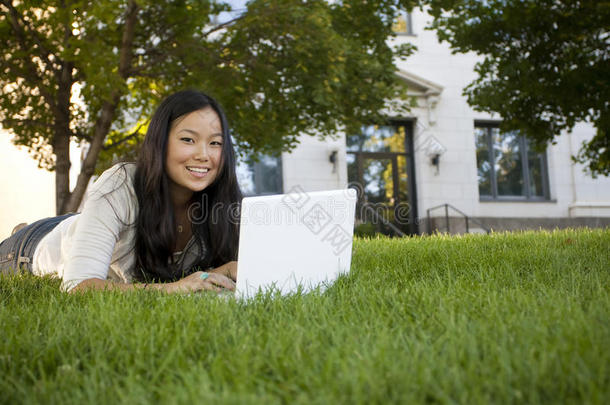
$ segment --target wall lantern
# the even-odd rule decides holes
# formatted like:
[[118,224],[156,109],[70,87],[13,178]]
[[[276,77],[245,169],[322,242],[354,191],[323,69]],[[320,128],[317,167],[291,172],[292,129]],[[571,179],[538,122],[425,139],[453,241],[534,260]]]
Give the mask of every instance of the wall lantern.
[[432,165],[436,168],[436,173],[434,174],[439,174],[440,158],[441,154],[439,153],[435,153],[431,155],[430,156],[430,161]]
[[337,150],[332,150],[329,156],[329,162],[332,163],[333,167],[332,173],[336,173],[337,163],[338,158],[337,157],[338,153]]

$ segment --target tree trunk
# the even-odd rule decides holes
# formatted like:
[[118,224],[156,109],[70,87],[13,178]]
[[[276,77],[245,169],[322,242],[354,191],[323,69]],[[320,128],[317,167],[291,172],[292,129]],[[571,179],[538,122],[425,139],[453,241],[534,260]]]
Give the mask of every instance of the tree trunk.
[[55,169],[55,186],[56,208],[56,215],[60,215],[66,212],[64,207],[70,196],[69,183],[69,171],[71,166],[69,145],[70,141],[70,132],[66,133],[65,128],[61,128],[58,124],[56,126],[53,144],[53,150],[56,158]]
[[[86,190],[89,182],[94,172],[98,157],[115,116],[122,95],[118,89],[112,93],[110,99],[104,102],[95,126],[93,138],[89,149],[83,162],[77,183],[65,207],[66,212],[76,212],[79,207]],[[131,72],[131,64],[133,56],[133,42],[137,20],[137,16],[138,6],[135,0],[130,0],[125,15],[125,22],[120,51],[119,70],[119,75],[126,80],[129,76]]]
[[70,197],[69,182],[69,173],[71,165],[70,156],[70,139],[72,133],[70,127],[70,108],[71,88],[73,83],[72,76],[72,69],[73,67],[71,63],[62,63],[61,69],[58,73],[58,78],[59,86],[56,98],[57,111],[55,125],[55,132],[52,143],[53,149],[56,159],[55,165],[56,177],[56,215],[61,215],[67,212],[66,207]]
[[76,212],[79,207],[86,190],[89,182],[94,172],[98,157],[103,145],[105,137],[108,133],[116,112],[116,109],[120,100],[120,95],[116,91],[111,102],[104,102],[100,115],[95,126],[94,136],[82,165],[81,170],[78,176],[76,185],[66,205],[66,212]]

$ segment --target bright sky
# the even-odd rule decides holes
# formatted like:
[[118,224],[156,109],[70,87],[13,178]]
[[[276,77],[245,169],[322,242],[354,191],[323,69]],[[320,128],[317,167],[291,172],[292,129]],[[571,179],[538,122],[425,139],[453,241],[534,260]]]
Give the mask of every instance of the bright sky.
[[230,4],[233,10],[231,13],[224,12],[220,14],[219,19],[219,24],[230,20],[236,17],[244,11],[246,7],[245,5],[247,1],[245,0],[225,0],[226,3]]

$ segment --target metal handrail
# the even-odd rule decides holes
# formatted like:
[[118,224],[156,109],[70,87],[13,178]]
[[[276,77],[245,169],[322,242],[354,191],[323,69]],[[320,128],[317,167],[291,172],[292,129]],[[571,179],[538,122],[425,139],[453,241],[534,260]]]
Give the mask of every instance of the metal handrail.
[[374,215],[377,220],[379,220],[385,225],[391,228],[391,229],[402,237],[408,236],[404,233],[400,229],[377,213],[371,206],[367,205],[363,206]]
[[466,214],[462,211],[450,204],[446,203],[436,206],[427,209],[427,221],[428,233],[431,233],[431,211],[440,208],[445,208],[445,217],[447,233],[451,232],[450,231],[449,218],[449,208],[455,211],[461,215],[465,218],[466,229],[466,233],[469,233],[469,222],[471,221],[479,225],[488,234],[492,231],[482,223],[475,218],[471,218]]

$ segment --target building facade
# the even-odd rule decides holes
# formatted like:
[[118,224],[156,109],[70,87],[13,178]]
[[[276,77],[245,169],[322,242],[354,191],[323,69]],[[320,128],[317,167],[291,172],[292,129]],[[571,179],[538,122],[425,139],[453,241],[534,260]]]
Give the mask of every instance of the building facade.
[[[8,237],[15,226],[21,223],[31,223],[37,220],[55,215],[55,173],[39,168],[37,162],[30,156],[25,148],[18,148],[11,141],[11,136],[7,131],[0,128],[0,194],[0,242]],[[79,150],[76,144],[71,144],[72,165],[70,170],[71,176],[71,187],[74,187],[77,175],[80,170]]]
[[[589,124],[579,123],[570,134],[563,134],[541,156],[528,148],[528,142],[517,133],[503,134],[497,129],[502,117],[474,111],[462,95],[463,88],[475,78],[474,66],[479,59],[475,54],[452,54],[447,43],[439,43],[435,33],[424,29],[431,17],[417,9],[411,14],[405,14],[396,25],[398,43],[407,42],[417,45],[418,51],[406,60],[398,62],[398,75],[418,103],[406,116],[387,111],[388,122],[367,126],[358,134],[337,133],[334,138],[323,140],[304,135],[294,150],[276,157],[264,156],[257,162],[240,161],[238,167],[239,180],[245,195],[286,193],[292,190],[311,191],[355,187],[359,195],[357,230],[361,235],[379,232],[396,235],[425,233],[437,230],[454,233],[581,226],[604,227],[610,225],[610,178],[593,179],[571,160],[583,141],[591,138],[596,130]],[[0,208],[0,238],[6,238],[16,224],[54,215],[54,175],[38,168],[26,152],[11,145],[7,133],[1,133],[0,163],[4,169],[0,181],[3,192]],[[75,180],[80,167],[77,148],[73,144],[71,178]]]
[[387,112],[388,122],[363,128],[360,134],[337,134],[337,138],[323,141],[303,135],[300,145],[290,153],[250,166],[252,178],[263,178],[276,187],[257,188],[251,180],[249,192],[258,194],[286,192],[296,188],[311,191],[351,186],[357,188],[360,198],[357,222],[363,233],[379,231],[390,234],[413,234],[431,232],[436,230],[454,233],[581,226],[604,227],[610,225],[610,178],[593,179],[571,160],[583,141],[592,137],[595,131],[591,125],[583,123],[577,125],[572,132],[563,134],[542,155],[533,151],[525,138],[516,133],[501,133],[498,128],[501,116],[473,111],[462,94],[463,88],[475,78],[474,66],[479,59],[475,54],[452,54],[448,44],[439,42],[434,31],[424,30],[431,17],[416,9],[413,14],[404,16],[398,27],[401,32],[394,41],[414,43],[419,50],[405,61],[398,62],[398,77],[406,84],[409,94],[417,98],[417,106],[404,116]]

